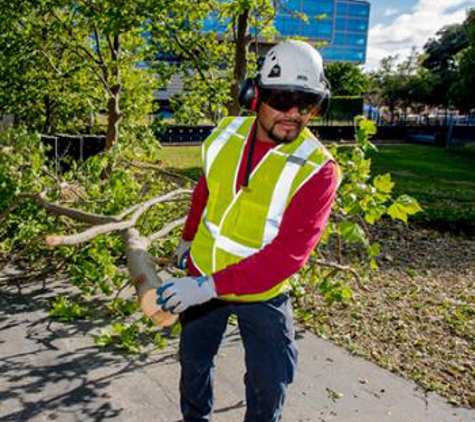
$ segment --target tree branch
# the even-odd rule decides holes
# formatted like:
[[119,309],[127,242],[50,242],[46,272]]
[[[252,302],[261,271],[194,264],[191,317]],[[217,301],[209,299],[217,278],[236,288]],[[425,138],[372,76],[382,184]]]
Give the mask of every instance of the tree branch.
[[351,273],[355,279],[360,289],[367,291],[367,289],[364,285],[358,273],[355,269],[350,266],[348,266],[319,259],[313,259],[311,262],[318,265],[329,268],[332,268],[337,270]]
[[109,79],[109,75],[100,44],[100,38],[98,29],[96,24],[94,21],[93,26],[94,36],[96,41],[98,58],[99,58],[99,65],[102,70],[104,80],[108,83]]
[[64,215],[76,220],[90,224],[102,224],[120,221],[114,216],[106,216],[102,215],[78,210],[65,207],[51,202],[47,200],[45,192],[37,194],[33,193],[25,193],[24,196],[34,197],[40,205],[55,215]]
[[165,236],[177,227],[182,226],[186,221],[186,217],[183,217],[179,219],[172,222],[168,224],[159,231],[155,233],[150,235],[147,237],[150,243],[154,242],[155,241],[160,238]]
[[[65,23],[56,13],[53,9],[51,12],[53,16],[63,27],[75,43],[75,48],[70,50],[81,59],[86,61],[91,69],[98,78],[102,84],[103,84],[109,95],[113,96],[108,81],[108,74],[107,69],[104,64],[94,57],[90,51],[85,47],[80,44],[72,28]],[[100,66],[99,67],[103,73],[103,75],[99,72],[96,66]],[[66,48],[70,48],[68,46],[63,43]]]
[[189,182],[194,186],[196,185],[196,181],[184,175],[174,172],[165,169],[158,164],[144,162],[133,160],[125,160],[128,164],[134,167],[145,169],[154,170],[173,178]]
[[46,242],[49,246],[66,245],[76,245],[90,240],[101,234],[109,233],[115,231],[122,231],[133,228],[136,224],[139,218],[147,209],[156,204],[165,202],[178,196],[184,193],[189,193],[192,191],[180,189],[152,199],[138,206],[134,211],[129,220],[125,221],[119,221],[118,217],[113,217],[114,221],[94,226],[80,233],[64,236],[59,236],[51,235],[47,237]]
[[51,67],[58,75],[58,76],[63,77],[65,76],[62,72],[53,62],[50,56],[46,53],[42,47],[40,47],[40,51],[43,56],[44,56]]
[[173,37],[177,45],[185,56],[187,57],[187,59],[191,61],[194,65],[195,70],[198,72],[202,80],[209,86],[211,86],[211,85],[208,81],[208,79],[204,73],[203,72],[197,61],[197,56],[187,50],[181,42],[177,34],[173,34]]

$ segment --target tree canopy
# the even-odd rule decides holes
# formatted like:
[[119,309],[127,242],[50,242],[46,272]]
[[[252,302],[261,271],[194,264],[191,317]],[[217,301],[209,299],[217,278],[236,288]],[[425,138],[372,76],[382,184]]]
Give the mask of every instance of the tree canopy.
[[332,95],[337,96],[360,96],[368,90],[369,86],[369,78],[361,69],[357,64],[346,62],[336,62],[326,65],[325,74],[330,83],[331,87]]
[[472,94],[475,90],[474,69],[475,59],[474,55],[475,45],[475,9],[467,11],[467,17],[463,24],[456,24],[447,26],[438,31],[435,37],[431,39],[425,44],[423,52],[419,53],[415,51],[407,58],[401,61],[398,56],[390,56],[383,59],[379,70],[371,74],[371,86],[368,98],[373,105],[387,105],[392,111],[397,107],[441,106],[458,108],[463,111],[469,111],[475,107],[475,102]]

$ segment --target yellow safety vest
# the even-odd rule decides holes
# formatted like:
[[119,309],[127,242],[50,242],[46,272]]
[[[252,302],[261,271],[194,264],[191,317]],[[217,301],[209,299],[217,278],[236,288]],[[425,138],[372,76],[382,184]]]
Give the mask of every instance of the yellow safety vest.
[[[255,119],[254,117],[229,117],[223,119],[204,143],[202,149],[202,159],[209,195],[205,210],[191,248],[191,256],[196,267],[205,275],[210,275],[256,253],[273,240],[277,236],[284,212],[296,192],[329,161],[334,159],[327,150],[306,127],[292,143],[281,144],[269,150],[251,174],[249,181],[249,189],[241,189],[235,193],[236,180],[245,145]],[[258,294],[235,295],[231,294],[218,297],[221,299],[248,302],[267,300],[289,290],[289,282],[284,280],[269,290]]]

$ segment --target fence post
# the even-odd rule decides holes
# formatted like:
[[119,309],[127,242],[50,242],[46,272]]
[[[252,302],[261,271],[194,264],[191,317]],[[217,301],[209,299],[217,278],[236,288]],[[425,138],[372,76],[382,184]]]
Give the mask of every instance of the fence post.
[[450,148],[454,145],[452,145],[453,137],[454,119],[451,119],[449,122],[446,138],[446,148]]

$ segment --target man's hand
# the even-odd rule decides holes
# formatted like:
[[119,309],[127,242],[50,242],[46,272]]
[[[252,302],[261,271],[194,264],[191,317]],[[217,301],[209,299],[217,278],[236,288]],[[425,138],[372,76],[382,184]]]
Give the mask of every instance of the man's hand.
[[181,239],[174,253],[174,256],[175,264],[177,268],[184,269],[186,268],[186,261],[192,242]]
[[170,280],[162,286],[158,288],[156,292],[158,297],[157,304],[165,310],[175,314],[180,313],[187,309],[188,307],[204,303],[217,296],[216,290],[212,276],[205,276],[197,278],[190,277],[180,278],[174,278]]

